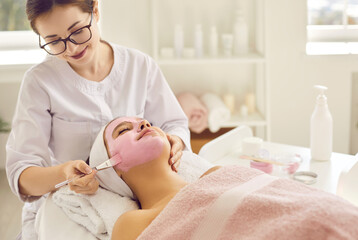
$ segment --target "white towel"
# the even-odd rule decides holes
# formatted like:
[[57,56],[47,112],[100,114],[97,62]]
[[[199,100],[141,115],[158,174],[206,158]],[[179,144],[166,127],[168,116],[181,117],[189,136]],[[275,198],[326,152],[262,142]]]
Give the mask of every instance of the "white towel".
[[61,208],[71,220],[83,226],[96,237],[100,239],[110,239],[114,225],[119,216],[124,213],[131,210],[138,209],[137,202],[127,197],[122,197],[119,195],[104,189],[99,188],[95,195],[90,195],[78,194],[70,190],[68,186],[63,187],[53,194],[53,202]]
[[213,164],[196,154],[189,151],[183,151],[183,153],[178,170],[178,173],[186,182],[191,183],[199,179],[199,177],[203,174],[208,170],[214,166]]
[[229,120],[231,116],[230,110],[229,109],[224,103],[220,97],[212,93],[207,93],[203,95],[200,98],[208,110],[209,112],[208,116],[208,120],[209,130],[212,132],[216,132],[219,130],[223,123]]

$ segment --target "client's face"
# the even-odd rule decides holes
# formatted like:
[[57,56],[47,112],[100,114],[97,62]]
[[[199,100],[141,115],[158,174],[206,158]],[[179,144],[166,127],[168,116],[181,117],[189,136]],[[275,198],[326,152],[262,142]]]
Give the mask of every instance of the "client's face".
[[146,163],[159,157],[163,151],[164,147],[170,146],[165,133],[159,128],[151,126],[148,121],[139,118],[131,117],[123,117],[114,120],[107,125],[104,134],[104,139],[108,154],[111,158],[115,158],[118,163],[114,168],[126,172],[133,167]]

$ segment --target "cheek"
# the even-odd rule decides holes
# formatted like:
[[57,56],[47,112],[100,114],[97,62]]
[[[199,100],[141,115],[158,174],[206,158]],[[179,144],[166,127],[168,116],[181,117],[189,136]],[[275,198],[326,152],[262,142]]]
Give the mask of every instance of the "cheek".
[[120,155],[120,163],[117,165],[115,167],[126,172],[131,168],[145,163],[153,160],[159,157],[163,152],[163,148],[165,144],[160,137],[156,137],[152,138],[148,137],[137,142],[132,140],[125,143],[121,144],[118,154]]
[[120,139],[118,139],[114,140],[111,144],[111,156],[113,156],[119,153],[122,153],[123,151],[123,150],[136,148],[135,147],[135,143],[132,139],[131,133],[128,133],[120,137]]

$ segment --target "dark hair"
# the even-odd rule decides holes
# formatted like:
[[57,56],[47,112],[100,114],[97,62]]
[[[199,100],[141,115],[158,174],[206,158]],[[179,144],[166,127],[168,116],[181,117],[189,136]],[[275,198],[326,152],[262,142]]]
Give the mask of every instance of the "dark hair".
[[35,25],[35,21],[41,14],[46,13],[53,9],[53,7],[60,5],[74,5],[79,7],[85,12],[91,13],[93,9],[93,0],[27,0],[26,7],[26,13],[31,26],[35,33],[39,34],[37,30]]

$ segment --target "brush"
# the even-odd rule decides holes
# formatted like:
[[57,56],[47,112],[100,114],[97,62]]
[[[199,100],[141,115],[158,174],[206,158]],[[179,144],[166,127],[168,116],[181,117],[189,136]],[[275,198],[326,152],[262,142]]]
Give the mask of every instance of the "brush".
[[280,162],[274,161],[268,159],[258,158],[253,157],[244,155],[243,155],[239,157],[241,158],[251,160],[258,161],[256,162],[261,162],[273,164],[283,166],[285,166],[285,164]]
[[[119,163],[118,162],[116,159],[117,158],[112,157],[112,158],[104,162],[93,168],[91,169],[98,171],[100,171],[114,166]],[[70,179],[68,179],[62,182],[55,185],[55,187],[56,189],[68,184],[74,180],[82,177],[86,175],[86,174],[83,173],[83,174],[77,176]]]

